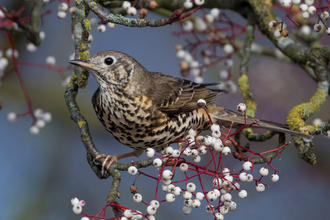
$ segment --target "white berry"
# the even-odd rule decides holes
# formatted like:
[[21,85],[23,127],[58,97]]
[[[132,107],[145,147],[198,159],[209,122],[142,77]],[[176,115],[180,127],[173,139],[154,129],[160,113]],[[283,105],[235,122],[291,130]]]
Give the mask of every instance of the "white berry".
[[117,24],[109,22],[108,21],[108,26],[110,29],[114,29],[117,25]]
[[272,174],[271,179],[273,182],[277,182],[279,180],[279,176],[276,174]]
[[247,182],[252,182],[253,180],[253,175],[251,174],[247,174]]
[[222,150],[222,154],[225,155],[229,155],[231,153],[231,149],[228,147],[224,147]]
[[280,38],[281,36],[281,30],[280,29],[276,29],[274,32],[274,37],[276,38]]
[[138,174],[137,173],[138,171],[136,167],[134,166],[130,166],[128,169],[128,173],[132,175]]
[[267,168],[263,167],[261,169],[260,167],[259,173],[263,176],[267,176],[269,172]]
[[198,151],[196,149],[192,149],[191,152],[191,157],[195,157],[198,156]]
[[192,193],[188,191],[185,191],[183,194],[183,198],[186,199],[190,199],[192,197]]
[[175,201],[175,195],[171,193],[168,193],[166,196],[166,201],[169,203],[171,203]]
[[82,211],[82,207],[79,205],[74,205],[72,210],[74,210],[72,211],[76,214],[80,214]]
[[124,1],[122,5],[123,9],[127,10],[130,6],[131,8],[131,3],[127,1]]
[[59,19],[64,19],[66,16],[67,15],[66,12],[62,11],[58,11],[57,16]]
[[308,13],[311,14],[315,14],[316,13],[316,9],[315,6],[309,6],[308,9]]
[[185,163],[181,163],[180,166],[180,170],[184,172],[186,172],[188,169],[188,165]]
[[208,23],[212,23],[214,20],[214,18],[212,14],[206,14],[205,17],[205,21]]
[[40,130],[36,125],[34,125],[30,127],[30,133],[34,135],[35,135],[39,134]]
[[182,25],[183,30],[189,32],[187,31],[192,31],[194,27],[193,22],[192,22],[188,20],[189,21],[185,21]]
[[179,50],[176,55],[177,55],[178,58],[183,59],[185,56],[186,52],[183,50]]
[[211,208],[208,204],[205,208],[205,209],[208,214],[212,214],[213,212],[213,208],[212,210],[213,206],[211,204]]
[[44,112],[46,113],[43,113],[41,117],[44,121],[48,123],[49,122],[52,120],[52,114],[48,112]]
[[194,157],[193,156],[193,160],[195,163],[199,163],[201,161],[201,157],[199,155]]
[[97,32],[104,33],[106,30],[106,26],[102,24],[100,25],[99,25],[97,29],[99,31]]
[[223,49],[226,54],[230,54],[234,52],[234,49],[232,45],[230,44],[225,44],[223,48]]
[[323,11],[321,14],[321,18],[327,20],[329,17],[329,13],[327,11]]
[[180,195],[182,190],[181,189],[180,187],[175,187],[174,189],[174,193],[172,193],[176,196],[179,196]]
[[197,104],[205,106],[206,105],[206,101],[203,99],[199,99],[197,102]]
[[162,174],[162,177],[167,180],[167,179],[171,179],[173,176],[173,175],[172,171],[168,170],[164,170]]
[[185,9],[189,9],[193,7],[193,3],[189,0],[186,0],[184,3],[184,7]]
[[299,7],[302,12],[306,12],[308,9],[308,5],[306,4],[300,4],[300,6]]
[[303,25],[300,29],[300,30],[303,34],[308,35],[311,33],[311,28],[307,25]]
[[229,209],[225,206],[221,206],[220,209],[220,213],[224,215],[228,213]]
[[243,164],[243,168],[246,172],[247,171],[251,170],[252,166],[252,163],[248,161],[246,162],[244,162]]
[[207,199],[211,201],[215,201],[217,198],[216,192],[212,191],[211,191],[207,193]]
[[137,193],[133,195],[133,200],[138,203],[142,201],[142,195],[138,193]]
[[79,204],[79,199],[76,197],[75,197],[71,199],[71,204],[74,206]]
[[194,1],[196,5],[203,5],[205,1],[206,0],[196,0]]
[[200,207],[201,203],[200,200],[196,199],[192,201],[192,207],[196,208]]
[[197,192],[196,195],[196,199],[200,200],[201,202],[203,200],[205,196],[204,195],[202,192]]
[[194,192],[196,189],[196,185],[193,183],[188,183],[186,186],[187,191],[192,192]]
[[247,177],[248,179],[247,174],[248,173],[243,172],[241,173],[240,173],[239,177],[241,181],[247,181]]
[[180,156],[180,151],[178,150],[173,150],[172,155],[172,156],[177,158],[178,157]]
[[37,48],[33,43],[29,42],[26,47],[27,51],[31,52],[35,52],[37,49]]
[[137,9],[134,7],[129,7],[127,10],[127,14],[131,16],[135,16],[137,12]]
[[150,202],[150,206],[152,206],[156,208],[157,209],[158,209],[160,205],[158,201],[157,200],[153,200]]
[[133,214],[131,210],[127,209],[126,209],[123,214],[126,218],[132,218],[133,216]]
[[246,105],[243,103],[239,103],[237,107],[237,110],[240,112],[244,112],[246,109]]
[[289,7],[292,3],[292,1],[290,0],[281,0],[281,4],[285,7]]
[[213,8],[210,10],[210,14],[215,18],[219,17],[220,13],[220,10],[217,8]]
[[227,79],[229,75],[228,71],[224,70],[222,70],[219,72],[219,76],[220,80],[226,80]]
[[306,19],[309,18],[309,13],[306,11],[305,11],[301,13],[302,18]]
[[154,215],[156,213],[157,209],[153,206],[151,206],[151,205],[147,207],[147,213],[150,215]]
[[247,191],[245,190],[241,190],[238,194],[239,197],[242,198],[246,198],[247,196]]
[[305,0],[305,4],[310,5],[312,5],[314,2],[314,0]]
[[215,214],[216,220],[223,220],[224,218],[223,214],[219,213],[217,213]]
[[185,215],[187,215],[191,213],[192,209],[191,207],[183,206],[182,210]]
[[256,187],[256,191],[259,192],[263,192],[265,189],[265,185],[261,183],[259,183]]
[[40,119],[38,119],[35,124],[39,129],[40,127],[40,129],[45,127],[46,123],[44,120]]
[[270,21],[268,25],[269,25],[269,27],[273,29],[276,28],[278,23],[275,21]]
[[153,160],[153,165],[156,167],[161,167],[163,162],[162,161],[161,159],[157,158]]
[[61,11],[66,12],[68,9],[68,4],[63,2],[64,3],[62,3],[58,6],[58,10]]
[[330,35],[330,27],[327,27],[326,32],[325,30],[326,34]]
[[16,121],[17,117],[17,114],[13,112],[9,112],[7,116],[7,118],[8,120],[14,122],[12,121]]
[[319,24],[315,24],[314,27],[314,31],[319,32],[322,30],[322,26]]
[[233,211],[236,210],[237,206],[238,205],[234,202],[232,200],[229,206],[229,211]]
[[202,145],[198,148],[199,155],[203,155],[207,153],[207,149],[206,146]]
[[[191,149],[188,147],[186,148],[185,149],[183,152],[184,155],[187,156],[191,156]],[[191,144],[195,142],[188,141],[190,142],[188,143],[192,143]]]
[[49,65],[54,66],[56,62],[56,61],[55,57],[51,56],[47,56],[49,57],[46,57],[46,64]]
[[147,148],[145,151],[145,153],[148,158],[152,158],[154,156],[155,152],[156,151],[152,148]]
[[219,190],[217,189],[212,190],[215,192],[217,198],[220,197],[221,194]]

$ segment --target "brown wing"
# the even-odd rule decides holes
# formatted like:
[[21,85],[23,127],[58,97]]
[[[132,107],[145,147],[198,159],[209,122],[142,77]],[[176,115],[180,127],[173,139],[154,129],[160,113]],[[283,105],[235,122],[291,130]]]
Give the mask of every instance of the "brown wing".
[[[204,84],[198,84],[191,81],[174,77],[161,73],[152,72],[151,74],[154,79],[154,85],[155,87],[152,93],[153,99],[155,103],[161,111],[170,115],[175,115],[184,112],[189,112],[194,110],[198,108],[197,103],[198,99],[204,99],[208,104],[223,91],[219,90],[213,90],[206,88]],[[215,85],[213,84],[207,84],[210,85]]]

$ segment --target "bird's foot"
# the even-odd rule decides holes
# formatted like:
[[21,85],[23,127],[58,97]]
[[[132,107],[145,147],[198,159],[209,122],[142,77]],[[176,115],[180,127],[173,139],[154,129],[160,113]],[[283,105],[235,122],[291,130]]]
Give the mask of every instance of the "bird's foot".
[[105,166],[107,169],[108,170],[112,164],[117,162],[119,160],[118,155],[114,156],[105,154],[100,154],[94,159],[98,160],[102,158],[104,158],[104,160],[102,164],[102,168],[101,171],[102,177],[105,173]]
[[105,166],[107,170],[108,170],[112,164],[117,162],[119,160],[127,157],[138,156],[139,156],[140,153],[141,155],[140,151],[136,151],[138,150],[132,152],[124,154],[112,156],[112,155],[103,154],[99,154],[95,159],[97,160],[103,158],[104,158],[104,160],[102,164],[101,174],[104,175],[105,173]]

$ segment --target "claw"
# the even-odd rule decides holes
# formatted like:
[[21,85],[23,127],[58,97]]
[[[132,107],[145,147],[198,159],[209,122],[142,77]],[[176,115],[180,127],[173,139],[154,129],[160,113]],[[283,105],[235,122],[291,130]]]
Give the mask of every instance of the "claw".
[[[102,164],[101,174],[104,175],[105,173],[105,166],[107,169],[108,170],[112,164],[117,162],[120,159],[133,156],[138,156],[136,152],[135,151],[133,152],[119,155],[111,156],[113,155],[101,154],[97,155],[95,159],[98,160],[102,158],[104,158],[104,160]],[[107,164],[108,162],[108,166]]]
[[[94,159],[98,160],[102,158],[104,158],[104,160],[102,164],[101,174],[104,175],[105,173],[105,166],[108,170],[112,164],[118,161],[118,156],[114,156],[105,154],[100,154]],[[108,162],[108,166],[107,164]]]

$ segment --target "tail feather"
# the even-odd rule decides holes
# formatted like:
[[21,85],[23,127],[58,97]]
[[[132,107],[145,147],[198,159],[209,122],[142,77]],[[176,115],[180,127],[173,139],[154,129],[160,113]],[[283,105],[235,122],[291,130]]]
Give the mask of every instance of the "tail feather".
[[232,122],[234,122],[233,127],[236,128],[241,128],[245,123],[246,121],[246,124],[251,124],[253,123],[257,120],[259,125],[252,125],[252,127],[258,128],[263,128],[293,135],[303,138],[306,140],[310,140],[314,137],[311,135],[309,135],[295,131],[290,130],[288,126],[288,125],[264,120],[260,120],[255,118],[249,117],[247,117],[245,121],[244,115],[235,112],[230,110],[225,109],[219,106],[214,105],[216,106],[210,106],[209,111],[211,117],[214,123],[216,123],[222,126],[228,127],[230,126]]

